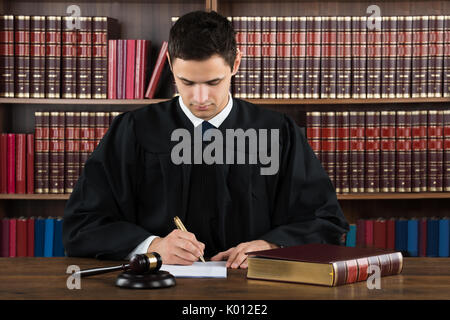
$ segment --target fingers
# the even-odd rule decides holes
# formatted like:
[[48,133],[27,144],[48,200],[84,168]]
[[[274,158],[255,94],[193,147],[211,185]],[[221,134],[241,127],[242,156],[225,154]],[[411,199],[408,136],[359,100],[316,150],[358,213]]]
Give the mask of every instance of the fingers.
[[226,264],[227,268],[230,267],[234,269],[241,267],[242,263],[246,261],[247,260],[247,256],[244,252],[248,252],[247,247],[248,247],[248,243],[241,243],[235,248],[234,249],[230,254]]
[[217,254],[211,258],[211,261],[221,261],[227,259],[234,248],[235,247],[228,249],[227,251],[221,252]]

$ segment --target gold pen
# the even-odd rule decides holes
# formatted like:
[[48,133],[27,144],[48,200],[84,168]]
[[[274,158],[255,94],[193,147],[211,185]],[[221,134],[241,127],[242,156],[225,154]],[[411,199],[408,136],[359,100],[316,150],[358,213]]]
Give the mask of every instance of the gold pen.
[[[178,216],[175,216],[174,218],[174,222],[177,228],[183,231],[186,231],[187,233],[187,230],[181,221]],[[204,256],[200,256],[200,260],[204,263],[205,263],[205,261],[203,257]]]

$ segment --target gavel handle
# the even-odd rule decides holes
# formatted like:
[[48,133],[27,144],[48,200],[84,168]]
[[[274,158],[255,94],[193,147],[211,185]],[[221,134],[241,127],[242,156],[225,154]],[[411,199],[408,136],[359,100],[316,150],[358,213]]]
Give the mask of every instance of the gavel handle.
[[125,270],[129,266],[124,264],[122,265],[111,267],[104,267],[88,269],[84,270],[80,270],[78,274],[81,276],[79,277],[85,277],[100,274],[116,271],[121,270]]

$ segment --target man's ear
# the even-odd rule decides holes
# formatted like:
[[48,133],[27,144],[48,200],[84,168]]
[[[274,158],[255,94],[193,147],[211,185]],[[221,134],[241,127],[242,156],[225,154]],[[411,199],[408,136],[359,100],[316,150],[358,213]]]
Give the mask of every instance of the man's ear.
[[243,54],[239,49],[240,48],[237,48],[237,52],[233,67],[232,74],[233,77],[238,71]]

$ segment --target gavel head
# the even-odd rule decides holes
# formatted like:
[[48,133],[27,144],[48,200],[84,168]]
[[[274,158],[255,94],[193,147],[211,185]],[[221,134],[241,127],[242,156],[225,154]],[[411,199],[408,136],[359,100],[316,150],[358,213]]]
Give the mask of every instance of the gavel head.
[[137,274],[152,273],[157,272],[160,268],[162,264],[162,259],[160,255],[156,252],[144,254],[137,254],[133,256],[130,260],[129,265],[129,271]]

